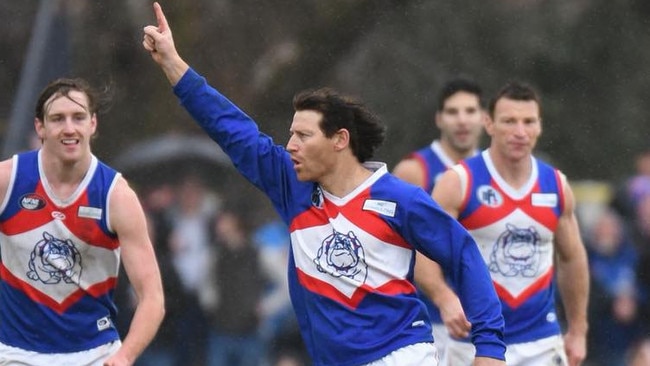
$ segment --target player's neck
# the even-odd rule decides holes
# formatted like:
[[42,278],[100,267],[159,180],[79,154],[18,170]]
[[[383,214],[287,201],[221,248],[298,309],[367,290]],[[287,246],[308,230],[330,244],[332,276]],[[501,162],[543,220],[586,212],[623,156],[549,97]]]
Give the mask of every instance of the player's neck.
[[323,189],[337,197],[344,197],[353,191],[369,178],[373,173],[361,164],[357,162],[353,164],[341,164],[333,171],[321,180],[319,182]]
[[518,189],[524,186],[528,181],[532,173],[532,160],[529,154],[523,158],[517,159],[510,159],[497,153],[494,149],[489,149],[490,157],[494,166],[501,178],[513,188]]
[[455,148],[445,140],[441,139],[439,140],[440,146],[443,151],[453,162],[457,163],[460,161],[473,156],[476,151],[476,148],[465,150],[459,150]]
[[75,192],[77,188],[86,175],[90,166],[91,160],[91,155],[83,159],[73,163],[68,163],[44,154],[42,156],[42,168],[47,182],[55,195],[61,199],[65,199]]

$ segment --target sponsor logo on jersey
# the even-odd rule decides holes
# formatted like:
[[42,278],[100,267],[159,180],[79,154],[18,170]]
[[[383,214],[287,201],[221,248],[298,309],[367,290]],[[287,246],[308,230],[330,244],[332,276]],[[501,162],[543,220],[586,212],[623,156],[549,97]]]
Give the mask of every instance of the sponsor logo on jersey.
[[554,312],[549,312],[546,316],[546,321],[549,322],[553,323],[557,322],[557,314]]
[[424,324],[426,324],[424,320],[418,320],[414,322],[410,325],[413,327],[421,327],[426,325]]
[[487,185],[483,185],[478,187],[476,191],[478,200],[484,205],[495,208],[501,206],[504,200],[500,193],[491,186]]
[[34,193],[24,194],[20,199],[20,205],[23,209],[30,210],[39,210],[45,207],[46,202],[43,198],[38,195]]
[[558,203],[558,197],[556,193],[533,193],[531,197],[531,205],[539,207],[556,207]]
[[323,194],[321,189],[320,187],[316,185],[311,195],[311,200],[312,206],[316,207],[317,208],[322,208],[324,200]]
[[364,202],[363,210],[376,212],[386,216],[394,217],[396,210],[396,203],[394,202],[379,200],[369,199]]
[[105,316],[97,320],[97,323],[96,321],[98,331],[102,331],[111,327],[111,321],[109,316]]
[[97,220],[101,219],[102,211],[102,209],[100,208],[84,206],[80,206],[78,209],[78,217],[94,219],[98,219]]
[[53,211],[51,214],[51,215],[54,219],[61,220],[65,220],[66,217],[64,213],[57,211]]

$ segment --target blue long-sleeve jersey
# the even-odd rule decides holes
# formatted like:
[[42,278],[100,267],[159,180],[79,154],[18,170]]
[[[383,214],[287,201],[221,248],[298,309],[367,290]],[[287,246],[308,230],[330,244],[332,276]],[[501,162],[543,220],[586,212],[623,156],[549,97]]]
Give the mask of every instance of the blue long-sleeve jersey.
[[376,163],[365,164],[375,173],[346,197],[337,197],[322,189],[317,183],[299,181],[288,153],[283,146],[275,144],[270,137],[260,132],[255,122],[190,68],[173,89],[182,104],[199,124],[226,152],[239,172],[270,198],[275,209],[291,230],[291,246],[288,271],[291,298],[305,343],[315,365],[353,366],[371,362],[407,345],[432,341],[431,328],[424,305],[417,297],[413,283],[413,269],[416,249],[438,262],[458,286],[459,294],[466,313],[473,325],[472,336],[479,356],[504,359],[503,322],[500,305],[481,255],[474,241],[464,228],[448,215],[420,188],[402,181],[387,173],[386,164]]

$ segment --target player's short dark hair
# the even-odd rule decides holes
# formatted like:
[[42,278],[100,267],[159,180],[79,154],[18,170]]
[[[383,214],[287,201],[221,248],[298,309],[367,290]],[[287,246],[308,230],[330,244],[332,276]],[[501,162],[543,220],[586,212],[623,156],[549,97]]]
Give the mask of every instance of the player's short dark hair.
[[519,81],[510,81],[500,89],[494,97],[490,101],[488,108],[491,117],[494,117],[494,109],[499,99],[508,99],[518,101],[532,101],[536,102],[541,114],[541,99],[539,94],[534,87],[527,83]]
[[475,95],[478,99],[481,109],[484,105],[482,89],[478,83],[467,77],[457,77],[446,82],[440,90],[437,97],[437,112],[443,111],[447,99],[459,92],[464,92]]
[[385,136],[385,127],[377,116],[369,110],[366,106],[356,99],[342,95],[330,88],[304,90],[294,95],[293,106],[295,111],[313,110],[322,113],[322,119],[319,126],[328,138],[341,129],[347,129],[350,135],[350,146],[357,159],[362,163],[372,158],[377,148],[383,143]]

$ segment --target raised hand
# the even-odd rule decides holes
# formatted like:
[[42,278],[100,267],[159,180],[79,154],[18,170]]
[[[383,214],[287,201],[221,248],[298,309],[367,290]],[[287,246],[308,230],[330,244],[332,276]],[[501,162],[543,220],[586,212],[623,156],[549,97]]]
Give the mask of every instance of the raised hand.
[[144,27],[143,46],[150,53],[153,60],[161,66],[167,77],[172,85],[176,84],[189,67],[179,56],[175,47],[171,29],[159,3],[154,2],[153,7],[157,23],[157,26],[149,25]]

